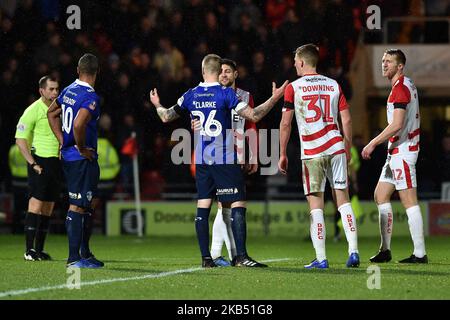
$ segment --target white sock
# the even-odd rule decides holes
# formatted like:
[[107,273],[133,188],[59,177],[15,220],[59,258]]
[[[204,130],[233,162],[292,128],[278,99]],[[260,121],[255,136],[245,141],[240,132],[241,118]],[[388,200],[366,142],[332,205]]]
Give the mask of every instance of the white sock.
[[392,208],[391,203],[384,203],[377,206],[379,213],[379,225],[381,238],[381,242],[380,249],[383,251],[390,250],[390,246],[393,227],[393,212]]
[[324,218],[323,209],[315,209],[310,211],[310,217],[311,221],[310,230],[311,237],[316,254],[316,259],[320,262],[326,259],[325,246],[325,242],[326,234]]
[[232,230],[231,223],[231,208],[223,208],[222,211],[223,216],[223,220],[226,226],[226,233],[224,237],[224,239],[228,252],[228,254],[231,261],[236,255],[236,247]]
[[223,219],[222,210],[223,209],[219,208],[216,215],[213,225],[212,231],[211,252],[211,256],[214,260],[222,255],[222,249],[224,241],[224,236],[226,233],[226,227],[225,223]]
[[356,221],[354,213],[350,203],[345,203],[338,208],[339,213],[340,211],[343,226],[348,244],[348,251],[349,255],[352,253],[358,253],[357,229],[356,225]]
[[417,205],[406,209],[411,237],[414,245],[414,251],[413,253],[416,257],[421,258],[426,254],[425,249],[424,235],[423,228],[423,221],[420,207],[421,206]]

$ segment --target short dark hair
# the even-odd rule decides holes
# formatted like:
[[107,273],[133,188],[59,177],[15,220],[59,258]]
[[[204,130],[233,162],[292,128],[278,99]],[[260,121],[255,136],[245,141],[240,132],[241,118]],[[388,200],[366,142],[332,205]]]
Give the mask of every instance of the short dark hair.
[[237,70],[237,65],[235,61],[230,59],[222,59],[221,62],[221,64],[224,64],[231,67],[231,70],[232,68],[234,72],[235,71]]
[[315,44],[309,43],[311,44],[306,44],[301,46],[296,49],[295,54],[299,57],[303,58],[307,64],[313,67],[316,67],[318,63],[319,59],[319,48]]
[[59,82],[53,76],[47,75],[40,78],[39,83],[39,88],[44,89],[47,87],[48,81],[50,81]]
[[98,58],[95,55],[88,53],[86,54],[85,54],[79,59],[78,64],[79,72],[82,73],[91,75],[95,75],[97,73],[99,66]]
[[393,49],[388,49],[385,51],[385,55],[386,54],[392,55],[396,57],[396,61],[404,65],[406,64],[406,57],[404,53],[404,52],[399,49],[395,49],[395,48]]

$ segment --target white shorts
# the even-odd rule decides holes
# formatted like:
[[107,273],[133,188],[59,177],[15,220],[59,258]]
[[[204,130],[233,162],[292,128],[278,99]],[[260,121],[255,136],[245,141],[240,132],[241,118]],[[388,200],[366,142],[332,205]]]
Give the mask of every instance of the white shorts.
[[401,190],[413,188],[417,188],[416,169],[415,165],[417,161],[418,153],[414,152],[415,153],[388,155],[385,165],[384,165],[380,176],[379,181],[389,183],[395,185],[396,190]]
[[346,189],[348,185],[347,162],[345,153],[335,155],[330,155],[317,158],[302,160],[302,169],[303,186],[305,195],[308,195],[312,193],[323,192],[325,191],[325,186],[327,177],[330,183],[332,189]]

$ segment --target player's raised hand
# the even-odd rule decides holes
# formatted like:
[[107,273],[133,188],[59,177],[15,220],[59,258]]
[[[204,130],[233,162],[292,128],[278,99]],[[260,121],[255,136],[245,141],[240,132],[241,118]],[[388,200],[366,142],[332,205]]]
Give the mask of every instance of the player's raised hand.
[[363,159],[367,160],[371,159],[371,155],[375,148],[375,145],[373,145],[370,143],[364,147],[361,153]]
[[272,82],[272,98],[276,103],[284,94],[284,93],[286,86],[290,83],[288,82],[290,81],[286,80],[281,87],[277,88],[275,82]]
[[200,120],[196,119],[192,119],[194,120],[191,120],[191,127],[192,131],[197,132],[195,131],[199,131],[203,128],[202,127]]
[[288,174],[287,173],[288,165],[288,158],[285,156],[280,156],[280,158],[278,164],[279,171],[284,175]]
[[154,89],[150,91],[150,100],[152,104],[156,107],[158,107],[160,104],[160,99],[156,88],[154,88]]

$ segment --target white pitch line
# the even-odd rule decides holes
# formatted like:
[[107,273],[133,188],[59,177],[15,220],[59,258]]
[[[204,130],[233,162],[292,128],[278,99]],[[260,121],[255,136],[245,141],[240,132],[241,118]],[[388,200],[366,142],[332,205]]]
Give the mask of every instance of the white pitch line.
[[[88,286],[118,282],[122,282],[155,278],[159,278],[185,273],[189,273],[205,269],[201,268],[190,268],[188,269],[182,269],[154,274],[124,278],[117,278],[107,279],[85,282],[81,282],[79,286]],[[13,296],[17,296],[26,294],[31,293],[47,291],[62,289],[70,289],[66,283],[61,285],[40,287],[38,288],[29,288],[25,289],[0,292],[0,298]],[[273,262],[291,260],[291,258],[282,258],[280,259],[273,259],[265,260],[262,262]]]

